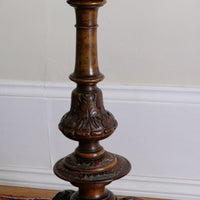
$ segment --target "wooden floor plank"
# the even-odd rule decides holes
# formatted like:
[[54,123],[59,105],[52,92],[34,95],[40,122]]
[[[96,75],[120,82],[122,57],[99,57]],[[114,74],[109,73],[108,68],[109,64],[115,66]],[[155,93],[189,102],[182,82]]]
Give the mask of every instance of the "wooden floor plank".
[[[4,186],[0,186],[0,194],[9,195],[19,196],[37,198],[46,198],[51,199],[60,191],[54,190],[38,189],[32,188],[18,187]],[[143,199],[146,200],[164,200],[164,199],[146,198]]]
[[18,187],[2,186],[0,186],[0,194],[10,195],[21,196],[27,197],[40,198],[47,198],[52,199],[58,191],[54,190],[50,190],[38,189],[32,188]]

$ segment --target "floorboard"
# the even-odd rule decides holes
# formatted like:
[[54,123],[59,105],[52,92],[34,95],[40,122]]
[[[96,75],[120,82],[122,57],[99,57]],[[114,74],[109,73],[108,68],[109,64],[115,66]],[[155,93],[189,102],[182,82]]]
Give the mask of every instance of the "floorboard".
[[[46,198],[51,199],[60,191],[54,190],[38,189],[32,188],[18,187],[4,186],[0,186],[0,194],[9,195],[22,196],[26,197],[41,198]],[[164,199],[146,198],[143,199],[146,200],[164,200]]]

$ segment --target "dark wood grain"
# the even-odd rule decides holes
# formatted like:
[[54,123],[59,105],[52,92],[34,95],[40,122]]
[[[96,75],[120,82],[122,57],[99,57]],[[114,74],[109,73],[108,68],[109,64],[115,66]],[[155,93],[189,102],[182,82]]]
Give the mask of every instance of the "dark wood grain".
[[[62,118],[59,124],[59,128],[64,135],[70,139],[78,141],[79,145],[73,153],[61,159],[55,164],[54,169],[55,174],[62,179],[71,182],[71,184],[80,188],[77,192],[68,190],[58,193],[54,198],[54,200],[61,200],[88,199],[111,200],[116,200],[117,198],[113,193],[105,188],[105,186],[115,180],[124,176],[130,171],[131,167],[129,161],[121,156],[107,152],[99,143],[99,141],[111,135],[117,127],[117,122],[112,114],[104,108],[102,94],[101,90],[97,87],[97,83],[105,77],[99,71],[97,52],[97,17],[99,7],[105,5],[105,0],[69,0],[68,3],[75,8],[76,18],[76,59],[74,72],[70,75],[70,79],[75,82],[77,86],[72,93],[71,104],[71,109]],[[136,200],[139,198],[130,197],[126,199],[130,199]]]

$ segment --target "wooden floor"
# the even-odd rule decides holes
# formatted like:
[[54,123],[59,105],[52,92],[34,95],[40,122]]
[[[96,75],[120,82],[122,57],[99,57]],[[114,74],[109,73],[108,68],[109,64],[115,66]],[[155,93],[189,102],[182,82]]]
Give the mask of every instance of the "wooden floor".
[[54,190],[35,189],[31,188],[17,187],[1,186],[0,187],[0,194],[10,195],[19,196],[29,197],[38,198],[48,198],[52,199],[58,191]]
[[[52,199],[58,191],[54,190],[35,189],[31,188],[16,187],[4,186],[0,186],[0,194],[8,195],[21,196],[27,197],[40,198],[47,198]],[[162,199],[145,198],[143,199],[148,200],[160,200]]]

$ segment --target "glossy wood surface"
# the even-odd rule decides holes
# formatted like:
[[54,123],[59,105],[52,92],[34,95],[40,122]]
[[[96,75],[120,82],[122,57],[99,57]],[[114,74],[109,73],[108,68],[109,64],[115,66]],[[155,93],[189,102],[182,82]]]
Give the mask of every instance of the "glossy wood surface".
[[107,2],[104,0],[69,0],[68,3],[75,8],[76,18],[76,59],[74,72],[70,75],[70,79],[75,82],[77,86],[72,93],[71,104],[71,109],[62,118],[59,124],[60,131],[68,138],[79,142],[78,147],[69,155],[61,159],[55,164],[54,169],[55,174],[60,178],[69,182],[78,188],[78,192],[72,191],[65,191],[61,192],[55,196],[54,200],[67,199],[73,200],[76,199],[84,199],[113,200],[117,199],[113,193],[105,188],[109,183],[126,175],[130,171],[131,166],[128,160],[121,156],[108,152],[100,145],[99,141],[108,137],[112,134],[117,127],[117,121],[111,113],[104,108],[103,101],[103,96],[101,91],[96,84],[104,78],[99,69],[97,51],[97,21],[98,9]]

